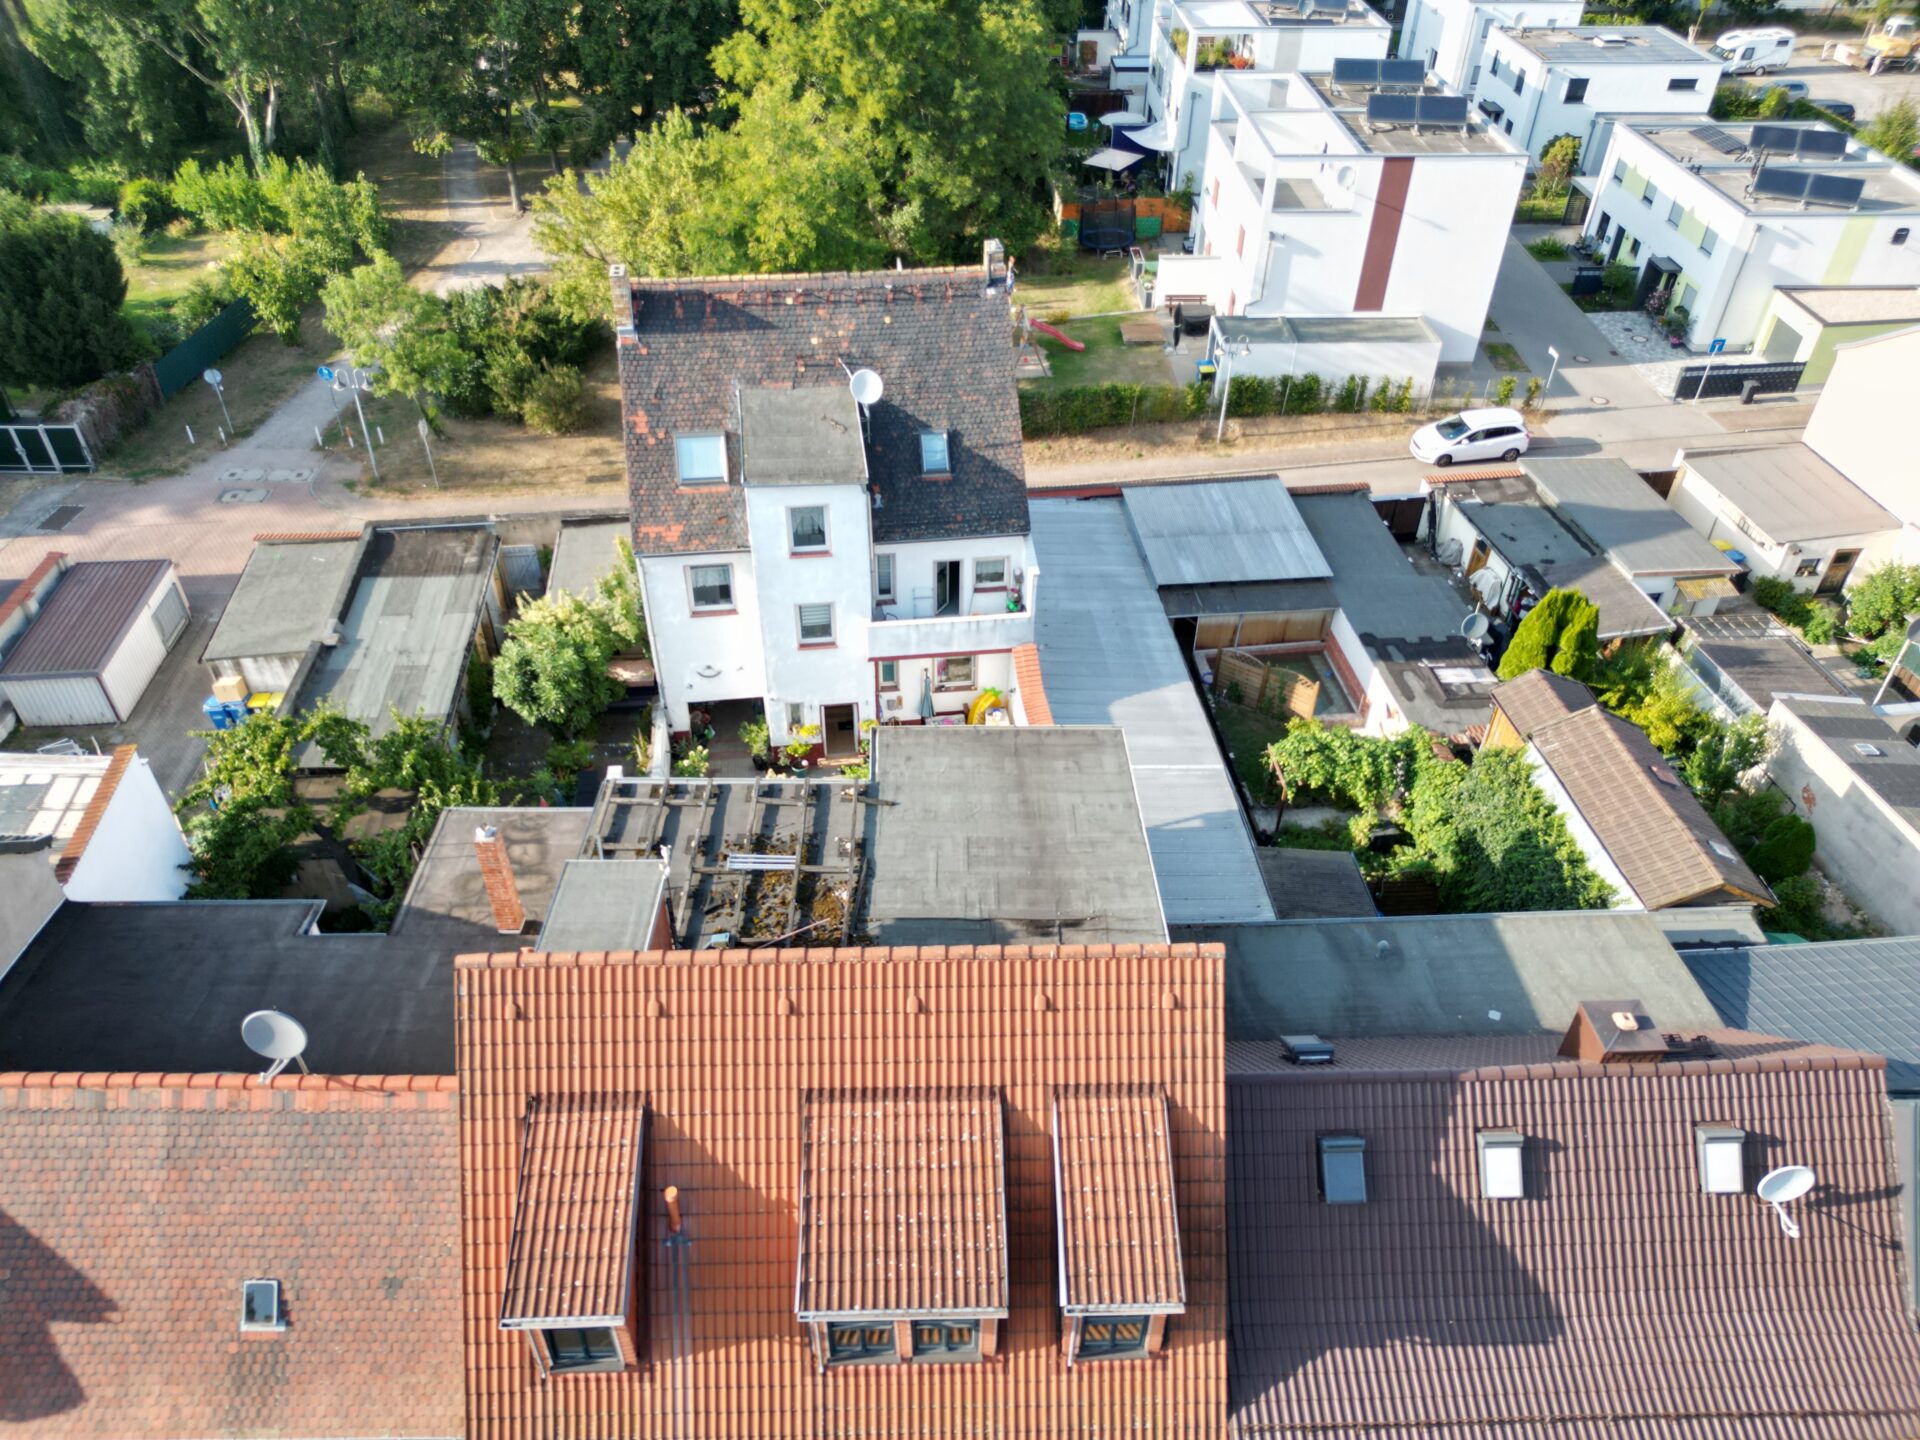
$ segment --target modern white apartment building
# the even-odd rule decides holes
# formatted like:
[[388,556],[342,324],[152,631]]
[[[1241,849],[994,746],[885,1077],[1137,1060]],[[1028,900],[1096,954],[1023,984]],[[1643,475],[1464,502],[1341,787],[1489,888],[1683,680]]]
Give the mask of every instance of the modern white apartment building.
[[853,753],[864,721],[958,723],[985,689],[1013,692],[1013,649],[1031,642],[1037,574],[1031,549],[1007,292],[988,288],[983,268],[614,282],[616,299],[629,308],[618,333],[633,536],[660,695],[675,733],[688,730],[690,709],[761,700],[775,744],[812,725],[829,757]]
[[1430,72],[1458,91],[1470,94],[1477,86],[1486,41],[1493,27],[1578,27],[1584,11],[1584,0],[1409,0],[1400,28],[1399,57],[1422,60]]
[[1901,523],[1897,559],[1920,564],[1920,466],[1915,463],[1912,439],[1913,423],[1907,408],[1914,400],[1914,377],[1920,374],[1920,325],[1840,346],[1834,353],[1831,371],[1804,431],[1804,444],[1840,471]]
[[1145,86],[1149,50],[1155,30],[1155,20],[1171,8],[1172,0],[1106,0],[1103,28],[1078,30],[1075,39],[1081,63],[1109,67],[1116,88],[1137,90]]
[[1149,126],[1131,137],[1167,154],[1164,176],[1171,189],[1191,175],[1197,184],[1204,166],[1215,73],[1252,70],[1326,74],[1338,58],[1381,59],[1387,55],[1392,33],[1389,23],[1360,0],[1187,0],[1164,11],[1152,34],[1146,103]]
[[1721,72],[1721,62],[1662,27],[1582,26],[1567,28],[1494,28],[1488,33],[1474,96],[1477,108],[1537,161],[1551,140],[1568,133],[1580,139],[1585,171],[1597,170],[1613,121],[1657,116],[1706,116]]
[[1422,321],[1439,340],[1438,363],[1470,362],[1475,354],[1527,160],[1524,152],[1469,112],[1467,100],[1436,85],[1294,74],[1222,73],[1216,76],[1203,187],[1196,206],[1197,252],[1194,257],[1161,257],[1159,293],[1204,296],[1222,315],[1306,320],[1333,317]]
[[1602,168],[1589,182],[1594,194],[1583,228],[1611,263],[1631,264],[1642,273],[1643,283],[1670,283],[1674,300],[1692,316],[1687,338],[1696,350],[1721,337],[1728,351],[1740,353],[1755,342],[1777,287],[1920,284],[1920,246],[1912,239],[1920,220],[1920,175],[1827,126],[1812,122],[1660,121],[1616,123]]

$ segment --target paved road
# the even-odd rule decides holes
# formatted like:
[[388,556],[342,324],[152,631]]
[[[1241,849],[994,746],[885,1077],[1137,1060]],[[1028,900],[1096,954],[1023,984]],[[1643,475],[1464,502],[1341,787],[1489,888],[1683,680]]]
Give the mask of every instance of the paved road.
[[[1855,40],[1864,32],[1864,26],[1851,37],[1839,36],[1807,37],[1798,43],[1792,64],[1775,73],[1780,78],[1801,80],[1808,84],[1813,101],[1841,100],[1855,104],[1858,122],[1864,124],[1901,97],[1920,101],[1920,73],[1886,72],[1874,76],[1819,57],[1820,48],[1828,41]],[[1792,26],[1789,16],[1780,22]],[[1758,82],[1765,85],[1774,76]]]
[[[543,271],[547,264],[533,241],[530,214],[515,214],[505,200],[504,179],[496,173],[483,173],[476,148],[461,141],[446,156],[443,165],[443,192],[456,239],[414,278],[416,284],[437,294]],[[545,182],[547,170],[536,163],[524,163],[519,169],[523,199]]]

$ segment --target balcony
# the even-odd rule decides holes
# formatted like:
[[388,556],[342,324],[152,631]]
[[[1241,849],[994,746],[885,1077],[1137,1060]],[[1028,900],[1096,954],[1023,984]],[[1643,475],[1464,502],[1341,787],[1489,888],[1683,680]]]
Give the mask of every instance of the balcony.
[[[926,617],[875,619],[868,631],[868,659],[876,660],[975,654],[1008,650],[1034,641],[1034,618],[1031,610],[1008,611],[1003,608],[992,612],[972,615],[930,615]],[[898,616],[898,607],[886,607],[886,614]]]

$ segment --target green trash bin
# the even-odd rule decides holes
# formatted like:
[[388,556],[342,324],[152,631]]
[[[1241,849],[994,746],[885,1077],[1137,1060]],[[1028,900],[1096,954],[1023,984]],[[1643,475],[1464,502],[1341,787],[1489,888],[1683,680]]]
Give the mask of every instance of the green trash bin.
[[1159,237],[1162,231],[1163,221],[1160,216],[1135,216],[1135,234],[1137,239],[1154,239]]
[[1079,223],[1077,219],[1068,218],[1060,221],[1060,233],[1063,238],[1070,240],[1077,240],[1079,231]]

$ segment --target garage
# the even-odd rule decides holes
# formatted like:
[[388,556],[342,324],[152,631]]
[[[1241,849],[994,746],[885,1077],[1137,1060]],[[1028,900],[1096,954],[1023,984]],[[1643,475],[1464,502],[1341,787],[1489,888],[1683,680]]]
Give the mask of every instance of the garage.
[[166,560],[83,562],[68,569],[0,667],[0,689],[27,726],[69,726],[118,723],[128,718],[174,643],[186,629],[189,611],[172,564]]

